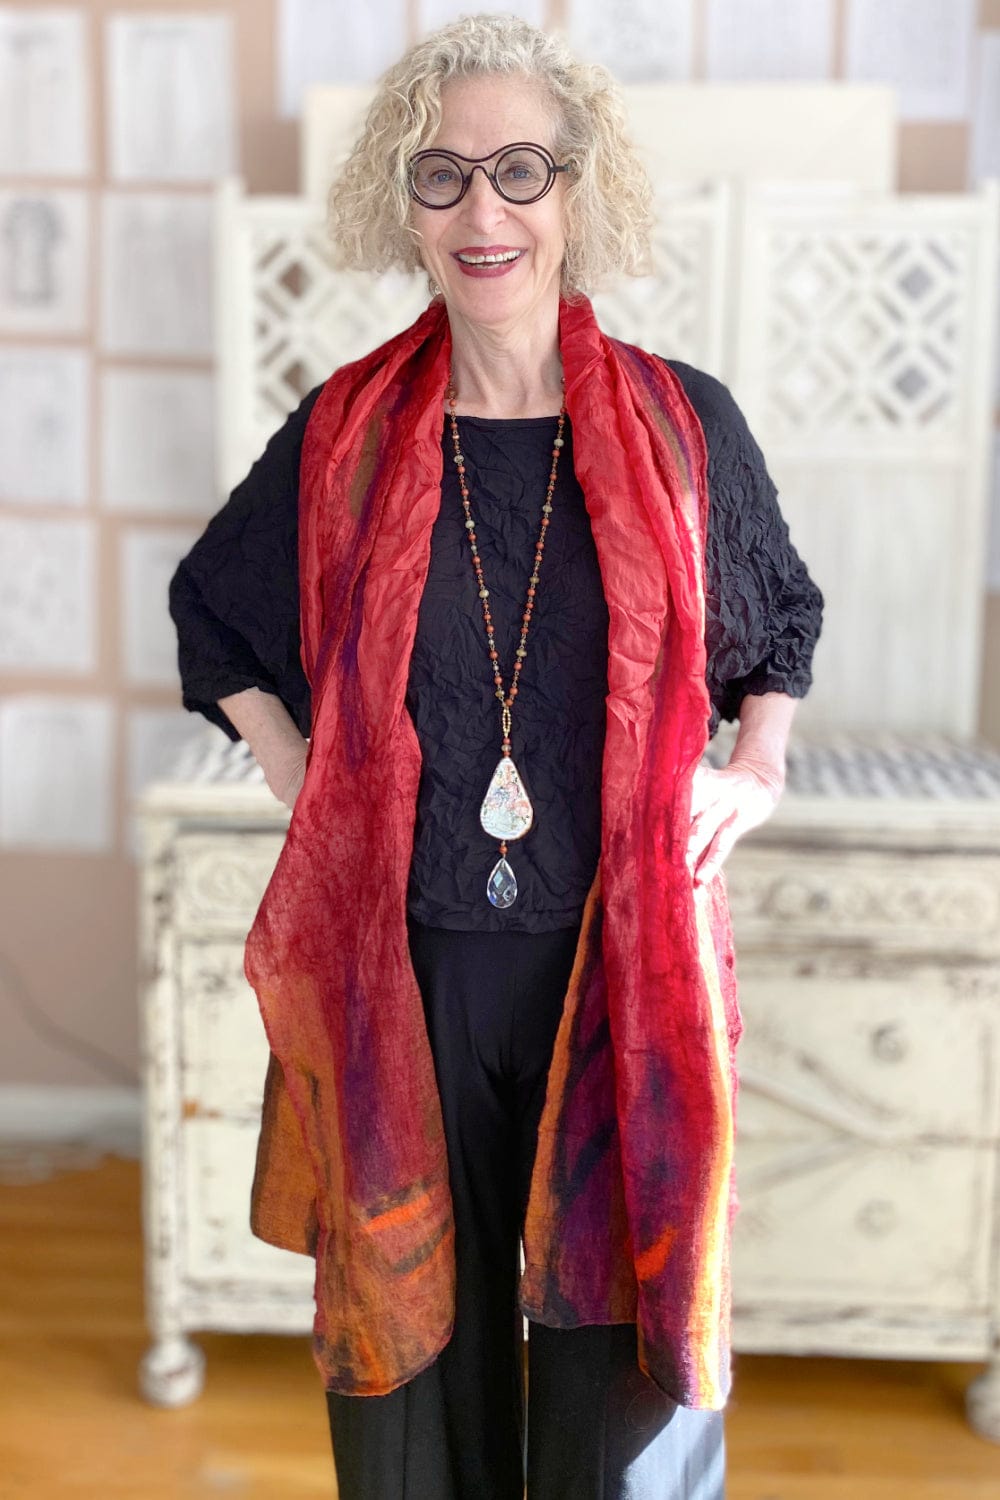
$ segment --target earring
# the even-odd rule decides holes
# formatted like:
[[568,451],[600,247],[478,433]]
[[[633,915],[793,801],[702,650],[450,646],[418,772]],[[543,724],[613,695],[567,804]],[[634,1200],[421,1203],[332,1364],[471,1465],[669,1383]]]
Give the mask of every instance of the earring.
[[442,295],[442,289],[435,280],[431,279],[429,281],[429,288],[431,297],[436,298]]

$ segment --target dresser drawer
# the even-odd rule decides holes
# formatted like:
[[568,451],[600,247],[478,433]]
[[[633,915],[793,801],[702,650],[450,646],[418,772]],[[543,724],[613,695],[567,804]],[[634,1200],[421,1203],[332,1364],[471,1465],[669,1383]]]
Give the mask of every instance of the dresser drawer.
[[178,836],[176,847],[176,925],[184,933],[207,933],[230,932],[245,937],[251,926],[283,845],[284,832],[231,834],[223,838],[211,833],[191,832]]
[[303,1302],[302,1331],[311,1327],[315,1264],[312,1258],[278,1248],[254,1237],[248,1224],[258,1129],[252,1124],[213,1119],[186,1119],[181,1128],[179,1145],[182,1206],[182,1275],[193,1284],[242,1282],[253,1286],[265,1284],[276,1288],[301,1287]]
[[735,850],[726,871],[737,949],[783,949],[814,945],[855,947],[918,954],[954,953],[963,957],[1000,958],[1000,859],[994,855],[919,852],[908,854],[862,850],[767,849],[744,846]]
[[812,957],[764,960],[751,955],[737,960],[744,1028],[738,1054],[740,1079],[739,1128],[744,1134],[807,1143],[849,1138],[875,1146],[939,1142],[965,1146],[995,1145],[1000,1135],[1000,967],[956,967],[855,960],[819,954]]
[[259,1124],[269,1049],[255,994],[243,974],[244,942],[228,940],[194,940],[189,937],[176,944],[179,993],[183,997],[179,1017],[181,1107],[184,1118],[221,1116],[233,1120]]
[[848,1139],[813,1145],[742,1138],[738,1140],[736,1163],[741,1208],[735,1221],[733,1255],[734,1302],[739,1309],[756,1306],[822,1308],[831,1318],[839,1307],[856,1316],[867,1308],[880,1315],[891,1310],[917,1309],[922,1313],[988,1311],[992,1289],[989,1234],[983,1228],[991,1222],[996,1164],[994,1151],[987,1148],[877,1148]]

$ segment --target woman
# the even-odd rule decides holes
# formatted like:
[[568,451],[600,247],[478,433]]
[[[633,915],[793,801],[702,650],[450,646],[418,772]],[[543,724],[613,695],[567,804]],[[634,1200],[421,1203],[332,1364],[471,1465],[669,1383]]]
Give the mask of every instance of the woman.
[[[337,238],[350,265],[424,267],[434,300],[415,325],[308,396],[178,569],[170,591],[186,702],[247,742],[294,817],[247,944],[246,967],[272,1044],[250,1220],[259,1237],[317,1258],[314,1358],[323,1378],[342,1500],[522,1496],[525,1461],[530,1500],[621,1496],[716,1500],[723,1488],[722,1408],[729,1388],[728,1269],[736,1041],[740,1030],[721,865],[736,838],[767,817],[779,795],[793,701],[806,692],[822,602],[790,543],[759,451],[726,389],[706,374],[602,338],[584,294],[604,272],[642,269],[650,198],[606,73],[575,64],[560,43],[518,20],[484,16],[459,21],[412,49],[386,77],[333,197]],[[741,720],[735,751],[724,771],[698,764],[720,715]],[[525,1438],[521,1313],[530,1317]]]

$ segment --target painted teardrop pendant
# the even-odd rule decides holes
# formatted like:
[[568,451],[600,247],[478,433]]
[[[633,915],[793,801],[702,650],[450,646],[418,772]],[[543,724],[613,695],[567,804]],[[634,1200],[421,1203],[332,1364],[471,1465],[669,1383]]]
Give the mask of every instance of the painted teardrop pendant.
[[530,829],[533,819],[533,809],[516,766],[510,756],[502,756],[495,769],[481,806],[480,821],[485,833],[502,841],[512,841],[521,837]]

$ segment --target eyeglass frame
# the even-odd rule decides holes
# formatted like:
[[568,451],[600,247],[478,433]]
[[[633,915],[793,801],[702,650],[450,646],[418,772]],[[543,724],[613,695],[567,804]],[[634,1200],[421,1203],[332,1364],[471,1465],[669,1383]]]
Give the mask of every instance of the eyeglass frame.
[[[408,187],[411,198],[421,206],[431,211],[438,211],[454,207],[466,196],[475,170],[480,169],[503,201],[520,206],[526,206],[540,201],[551,189],[559,173],[572,171],[572,162],[557,164],[550,150],[533,142],[517,141],[479,158],[470,158],[454,151],[442,148],[428,148],[417,153],[408,161]],[[533,150],[542,157],[549,169],[548,179],[539,193],[531,198],[512,198],[504,192],[497,181],[496,169],[491,172],[482,164],[504,156],[508,152],[526,148]],[[414,184],[414,167],[420,161],[432,156],[441,156],[457,163],[463,186],[456,198],[447,203],[432,204],[419,197]],[[462,168],[463,162],[472,164],[468,174]]]

